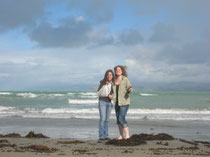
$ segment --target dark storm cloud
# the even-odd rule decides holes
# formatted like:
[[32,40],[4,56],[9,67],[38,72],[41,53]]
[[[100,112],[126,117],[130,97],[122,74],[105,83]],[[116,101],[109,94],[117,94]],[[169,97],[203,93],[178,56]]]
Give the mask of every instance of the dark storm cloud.
[[209,67],[210,65],[210,46],[208,41],[191,41],[191,42],[180,44],[165,44],[158,48],[157,47],[149,48],[142,50],[138,50],[134,53],[131,54],[130,57],[138,62],[140,62],[144,61],[146,65],[147,64],[151,64],[156,63],[160,64],[165,64],[173,66],[174,65],[201,65]]
[[110,35],[102,35],[93,39],[92,42],[93,47],[98,47],[108,45],[114,45],[115,41],[115,40],[113,36],[109,34]]
[[94,29],[94,25],[92,25],[84,20],[79,20],[72,17],[61,21],[63,23],[57,27],[53,27],[51,24],[47,23],[42,23],[29,34],[31,40],[36,41],[39,46],[44,47],[76,47],[85,46],[89,44],[90,47],[96,47],[110,45],[114,46],[121,45],[128,45],[133,46],[142,43],[144,40],[142,36],[138,30],[136,30],[132,29],[123,31],[114,37],[113,33],[109,31],[102,31]]
[[[164,13],[165,18],[169,18],[169,20],[187,21],[196,22],[198,23],[203,20],[207,20],[209,16],[202,16],[208,14],[209,14],[210,6],[210,1],[188,0],[178,0],[174,1],[162,0],[136,0],[126,0],[128,5],[129,5],[134,8],[135,12],[140,15],[145,14],[153,16],[161,15]],[[198,20],[199,17],[203,17],[199,19]]]
[[206,41],[193,41],[195,42],[187,43],[186,43],[178,47],[174,45],[169,45],[164,47],[163,50],[159,51],[154,59],[161,60],[170,64],[209,64],[210,62],[210,46],[208,42]]
[[210,41],[210,23],[208,24],[207,24],[205,29],[203,31],[204,39],[208,41]]
[[6,31],[4,30],[14,29],[20,26],[27,25],[33,23],[35,19],[42,15],[44,11],[45,1],[43,0],[0,0],[0,31]]
[[144,41],[144,39],[142,35],[141,35],[139,31],[133,29],[129,29],[131,30],[124,31],[120,33],[118,38],[120,43],[124,45],[129,45],[133,46],[131,45],[136,45]]
[[114,9],[115,1],[117,0],[84,0],[73,0],[69,1],[68,7],[70,10],[74,9],[81,12],[89,18],[89,22],[90,21],[94,23],[103,23],[111,21],[113,17],[114,13]]
[[175,41],[177,40],[175,28],[171,25],[161,23],[157,23],[154,27],[154,31],[152,35],[149,40],[149,41],[154,42],[168,42]]
[[92,23],[102,23],[111,21],[113,17],[114,9],[114,2],[110,0],[85,0],[87,1],[79,0],[74,0],[70,1],[64,0],[65,1],[53,0],[4,0],[6,1],[2,0],[0,2],[0,31],[10,30],[11,29],[15,29],[18,27],[23,26],[27,26],[30,24],[35,24],[36,20],[42,18],[47,15],[45,9],[51,5],[66,3],[68,4],[67,10],[70,11],[76,12],[80,12],[82,16],[86,16],[84,17],[89,19],[87,20]]
[[77,18],[69,17],[67,19],[63,19],[61,23],[63,23],[57,27],[53,27],[50,23],[43,22],[30,33],[29,32],[29,36],[31,40],[36,42],[40,47],[61,47],[65,48],[80,47],[88,46],[90,48],[103,46],[108,45],[114,45],[115,41],[115,40],[112,33],[111,32],[103,31],[98,30],[94,28],[94,25],[92,25],[86,21],[81,17]]
[[39,46],[46,47],[72,47],[84,45],[88,43],[89,41],[88,32],[92,30],[91,25],[84,21],[83,20],[79,21],[78,20],[71,17],[67,18],[69,19],[63,20],[62,24],[58,27],[54,27],[48,23],[43,22],[36,28],[31,32],[29,36],[30,36],[31,40],[32,40],[38,43]]

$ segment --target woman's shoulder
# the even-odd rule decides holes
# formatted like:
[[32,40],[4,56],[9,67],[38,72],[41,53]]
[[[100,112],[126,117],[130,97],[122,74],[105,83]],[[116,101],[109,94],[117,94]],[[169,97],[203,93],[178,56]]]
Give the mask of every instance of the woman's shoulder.
[[128,77],[124,76],[122,76],[123,81],[124,80],[128,80]]
[[103,80],[101,80],[100,83],[101,85],[105,85],[107,83]]

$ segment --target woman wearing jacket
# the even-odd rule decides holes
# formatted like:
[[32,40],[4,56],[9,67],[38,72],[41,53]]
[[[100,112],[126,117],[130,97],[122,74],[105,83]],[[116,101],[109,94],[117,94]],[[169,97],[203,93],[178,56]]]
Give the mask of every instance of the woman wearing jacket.
[[120,135],[121,136],[117,139],[120,140],[124,138],[123,133],[125,133],[125,139],[127,139],[130,137],[129,134],[129,129],[125,118],[129,107],[130,101],[129,93],[132,92],[132,87],[127,77],[126,67],[125,66],[117,65],[114,69],[115,73],[115,77],[113,87],[113,102],[115,105],[115,109],[117,121],[118,126]]
[[100,117],[99,124],[99,140],[109,139],[107,138],[109,137],[108,130],[108,124],[111,111],[112,103],[111,104],[112,94],[112,87],[111,87],[114,80],[114,74],[112,70],[110,69],[108,70],[107,70],[105,74],[104,79],[100,81],[100,84],[98,88],[99,101],[98,105]]

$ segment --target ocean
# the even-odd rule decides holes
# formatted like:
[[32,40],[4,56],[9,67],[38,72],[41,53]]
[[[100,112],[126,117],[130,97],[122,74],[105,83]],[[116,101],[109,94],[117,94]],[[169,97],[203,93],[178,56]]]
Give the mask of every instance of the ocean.
[[[54,138],[74,138],[97,139],[98,134],[97,129],[99,116],[98,109],[98,101],[97,92],[91,91],[63,91],[58,92],[32,91],[2,91],[0,94],[0,133],[8,133],[18,131],[23,134],[31,130],[40,131],[44,132]],[[176,135],[179,128],[181,132],[179,137],[186,137],[200,139],[210,139],[209,128],[210,130],[210,92],[149,92],[135,91],[130,95],[131,99],[131,104],[127,116],[127,120],[131,127],[131,133],[146,132],[152,133],[159,132],[169,132]],[[118,132],[115,123],[115,113],[113,107],[110,119],[110,135],[113,137],[117,136]],[[189,137],[190,129],[192,133]]]

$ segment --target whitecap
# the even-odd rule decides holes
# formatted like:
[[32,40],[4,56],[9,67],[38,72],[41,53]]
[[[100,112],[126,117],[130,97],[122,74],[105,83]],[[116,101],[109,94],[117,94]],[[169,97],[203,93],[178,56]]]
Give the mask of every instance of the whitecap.
[[60,97],[65,96],[65,94],[49,94],[48,96]]
[[15,95],[20,96],[27,98],[35,98],[39,96],[39,95],[32,93],[18,93]]
[[60,109],[58,108],[59,109],[53,108],[47,108],[43,110],[42,109],[41,113],[54,114],[67,113],[71,114],[69,113],[76,114],[94,114],[98,113],[98,109],[94,108],[88,109],[81,109],[65,108]]
[[72,93],[70,92],[66,94],[71,95],[73,95],[77,93]]
[[81,94],[79,95],[92,96],[97,96],[97,93],[95,92],[84,92],[86,93],[83,92],[78,94]]
[[97,98],[99,96],[95,95],[82,95],[79,97],[84,98]]
[[13,109],[14,109],[14,107],[10,107],[0,106],[0,111],[7,111]]
[[179,109],[129,109],[129,113],[132,114],[161,114],[159,115],[164,114],[181,114],[179,115],[184,114],[203,114],[210,115],[210,111],[205,109],[206,110],[195,110]]
[[0,95],[12,95],[14,93],[8,92],[0,92]]
[[97,104],[98,102],[98,100],[97,99],[93,100],[87,100],[89,99],[84,100],[78,99],[70,99],[68,100],[69,104]]
[[158,96],[158,94],[154,94],[146,93],[138,93],[142,96]]

